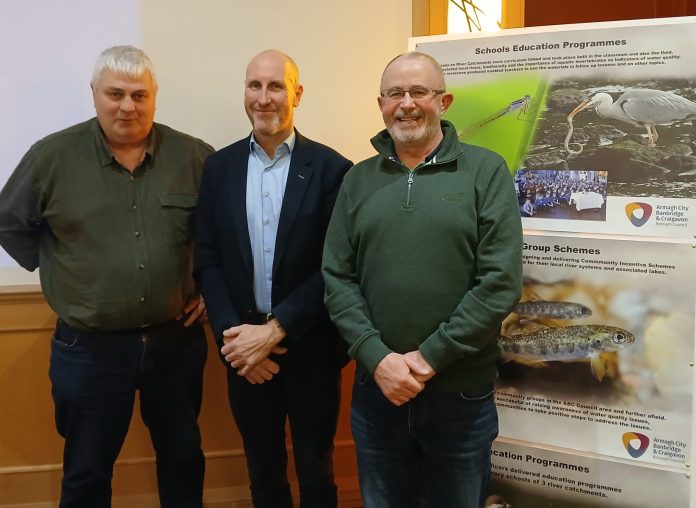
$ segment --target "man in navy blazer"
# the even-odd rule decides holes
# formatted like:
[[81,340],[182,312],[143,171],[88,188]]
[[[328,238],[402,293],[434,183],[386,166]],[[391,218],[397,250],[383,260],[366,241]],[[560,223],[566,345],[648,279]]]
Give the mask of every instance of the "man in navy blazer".
[[337,491],[333,476],[332,453],[340,402],[340,370],[347,360],[345,348],[323,305],[324,285],[320,270],[324,237],[341,181],[352,163],[332,149],[303,137],[293,126],[293,109],[299,105],[303,91],[295,61],[278,50],[265,50],[253,58],[247,67],[245,83],[245,108],[253,128],[252,135],[209,156],[204,166],[196,214],[195,276],[205,300],[210,323],[227,366],[229,403],[244,443],[253,501],[255,508],[292,508],[292,500],[288,482],[285,425],[289,419],[302,507],[337,507]]

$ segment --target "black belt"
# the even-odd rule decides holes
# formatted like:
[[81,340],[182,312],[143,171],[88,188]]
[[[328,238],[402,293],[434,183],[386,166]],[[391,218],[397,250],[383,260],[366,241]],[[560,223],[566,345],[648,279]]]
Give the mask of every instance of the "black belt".
[[180,320],[172,319],[159,324],[143,326],[139,328],[104,331],[88,331],[75,328],[69,325],[59,318],[56,327],[58,331],[72,334],[76,334],[83,338],[96,339],[100,340],[123,336],[124,335],[139,335],[166,334],[171,331],[183,328],[184,319]]

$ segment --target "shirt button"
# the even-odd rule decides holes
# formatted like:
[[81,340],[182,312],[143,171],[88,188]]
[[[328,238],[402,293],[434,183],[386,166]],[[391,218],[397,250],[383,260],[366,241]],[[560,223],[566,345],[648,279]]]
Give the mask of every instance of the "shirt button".
[[265,251],[266,253],[270,253],[271,252],[271,248],[266,248]]
[[137,205],[135,204],[133,204],[132,207],[132,209],[137,209]]
[[141,271],[142,270],[145,268],[145,265],[143,264],[139,264],[138,267]]
[[140,236],[140,232],[138,231],[137,230],[134,234],[135,237],[139,237]]
[[145,298],[144,296],[140,298],[140,302],[143,303],[145,302]]
[[270,221],[269,219],[265,219],[264,222],[265,225],[267,225],[271,222]]
[[269,196],[269,192],[264,192],[264,197],[268,197]]

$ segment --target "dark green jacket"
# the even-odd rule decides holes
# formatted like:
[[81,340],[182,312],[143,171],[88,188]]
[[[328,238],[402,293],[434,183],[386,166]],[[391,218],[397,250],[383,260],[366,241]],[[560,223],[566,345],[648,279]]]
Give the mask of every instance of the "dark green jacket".
[[501,322],[520,298],[522,273],[521,256],[522,235],[519,211],[510,173],[503,159],[491,151],[459,142],[453,124],[442,121],[444,139],[434,158],[411,171],[394,157],[392,140],[385,129],[371,140],[379,155],[357,164],[346,176],[338,197],[328,231],[323,255],[323,272],[326,283],[326,303],[332,318],[349,346],[349,354],[358,361],[358,376],[366,376],[390,352],[404,353],[418,349],[437,373],[426,385],[428,391],[455,392],[494,381],[496,377],[497,338]]

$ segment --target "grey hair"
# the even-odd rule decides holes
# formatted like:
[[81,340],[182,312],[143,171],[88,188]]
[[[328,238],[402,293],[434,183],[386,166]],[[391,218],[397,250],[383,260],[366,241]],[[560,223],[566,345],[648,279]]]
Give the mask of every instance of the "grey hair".
[[157,89],[157,81],[152,62],[143,51],[135,47],[127,45],[111,47],[103,51],[97,58],[90,83],[93,87],[98,82],[103,72],[107,70],[118,74],[122,74],[131,77],[138,77],[147,72],[151,76],[155,89]]
[[423,59],[429,62],[435,72],[435,78],[438,83],[438,86],[442,88],[446,88],[446,84],[443,71],[438,61],[430,55],[426,53],[415,51],[403,53],[393,58],[385,67],[383,74],[395,62],[402,59]]

